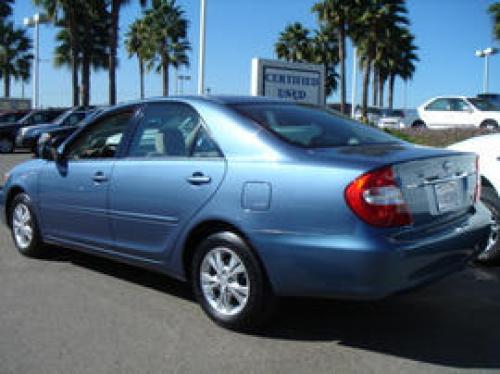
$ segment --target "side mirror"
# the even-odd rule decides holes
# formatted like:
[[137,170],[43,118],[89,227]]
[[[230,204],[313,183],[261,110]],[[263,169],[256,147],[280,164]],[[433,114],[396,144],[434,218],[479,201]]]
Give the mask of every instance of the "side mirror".
[[54,161],[59,162],[62,158],[62,152],[59,152],[58,149],[59,142],[57,137],[53,138],[49,136],[47,137],[41,138],[38,144],[37,155],[41,158],[50,161]]

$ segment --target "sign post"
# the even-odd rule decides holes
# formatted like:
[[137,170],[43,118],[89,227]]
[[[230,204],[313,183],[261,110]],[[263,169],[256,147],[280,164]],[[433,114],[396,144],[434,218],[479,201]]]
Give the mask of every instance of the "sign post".
[[254,58],[252,61],[252,70],[251,95],[273,97],[281,99],[319,105],[325,105],[325,91],[324,87],[325,77],[325,71],[323,66],[314,64],[304,63],[295,63],[273,60]]

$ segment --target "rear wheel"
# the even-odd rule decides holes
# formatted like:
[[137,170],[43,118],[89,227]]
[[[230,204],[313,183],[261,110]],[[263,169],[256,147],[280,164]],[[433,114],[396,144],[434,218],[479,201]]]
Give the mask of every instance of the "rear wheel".
[[425,122],[421,120],[418,120],[414,122],[413,123],[411,127],[414,128],[425,128],[426,126]]
[[244,240],[234,233],[226,231],[210,235],[199,245],[193,257],[192,266],[192,278],[195,295],[202,308],[210,318],[223,327],[239,330],[255,327],[263,323],[268,316],[274,304],[274,300],[264,273],[258,260]]
[[44,250],[39,231],[38,224],[35,217],[30,197],[24,193],[19,193],[12,201],[9,215],[12,235],[15,244],[20,253],[29,257],[38,257],[44,255]]
[[498,263],[500,260],[500,242],[499,238],[500,210],[500,199],[494,189],[490,187],[484,187],[481,192],[481,200],[491,213],[491,228],[490,235],[487,242],[482,251],[478,256],[477,260],[481,263],[488,264]]
[[14,144],[12,140],[8,138],[0,138],[0,153],[12,153],[14,149]]
[[486,120],[479,126],[482,128],[493,129],[497,129],[498,127],[498,123],[494,120]]

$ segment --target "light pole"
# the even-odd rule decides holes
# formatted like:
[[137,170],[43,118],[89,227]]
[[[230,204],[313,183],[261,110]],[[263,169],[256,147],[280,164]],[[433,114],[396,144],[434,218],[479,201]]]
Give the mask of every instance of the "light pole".
[[24,26],[29,27],[34,27],[34,51],[33,78],[32,89],[33,87],[32,101],[32,105],[34,109],[38,108],[39,104],[39,64],[40,60],[39,55],[39,24],[49,23],[49,18],[45,14],[37,13],[30,17],[24,18]]
[[351,118],[355,117],[356,98],[357,92],[356,94],[357,84],[357,49],[355,46],[353,49],[353,66],[352,79],[351,100]]
[[499,51],[495,48],[490,47],[482,50],[476,50],[475,54],[477,57],[484,58],[485,60],[484,74],[483,89],[484,93],[488,93],[489,73],[489,56],[495,54]]
[[191,80],[191,76],[189,75],[182,75],[182,74],[178,76],[178,80],[180,81],[180,87],[179,94],[182,95],[183,95],[183,89],[184,85],[183,82]]
[[206,0],[201,0],[200,21],[200,25],[199,48],[199,55],[198,78],[198,94],[203,96],[204,90],[204,84],[205,62],[205,28],[206,6]]

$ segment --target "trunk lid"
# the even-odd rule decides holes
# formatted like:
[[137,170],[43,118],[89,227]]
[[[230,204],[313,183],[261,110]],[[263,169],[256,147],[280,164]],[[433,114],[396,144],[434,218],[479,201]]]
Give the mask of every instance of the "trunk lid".
[[386,166],[391,166],[397,183],[401,190],[412,217],[414,225],[422,225],[434,221],[447,221],[453,217],[460,216],[466,213],[474,203],[477,179],[476,166],[476,155],[471,153],[464,153],[443,149],[417,146],[407,143],[384,144],[316,149],[308,151],[317,160],[322,159],[326,162],[342,162],[346,167],[358,169],[360,174]]

